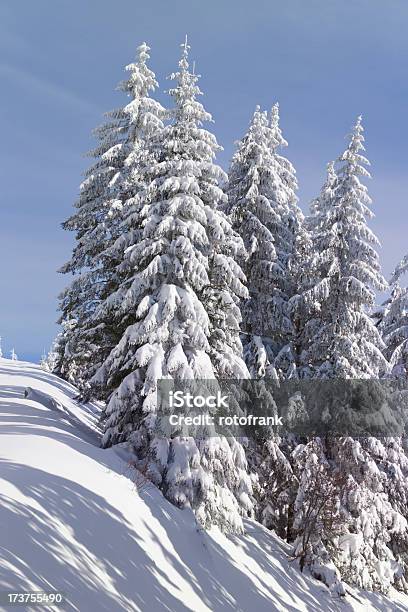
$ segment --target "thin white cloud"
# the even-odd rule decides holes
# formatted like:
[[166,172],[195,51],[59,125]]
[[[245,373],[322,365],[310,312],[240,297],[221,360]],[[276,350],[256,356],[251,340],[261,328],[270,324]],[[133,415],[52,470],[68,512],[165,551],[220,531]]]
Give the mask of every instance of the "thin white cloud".
[[36,92],[43,97],[51,97],[68,107],[77,109],[82,112],[97,114],[101,111],[92,103],[86,100],[69,90],[34,74],[6,63],[0,63],[0,77],[5,77],[17,83],[30,91],[30,93]]

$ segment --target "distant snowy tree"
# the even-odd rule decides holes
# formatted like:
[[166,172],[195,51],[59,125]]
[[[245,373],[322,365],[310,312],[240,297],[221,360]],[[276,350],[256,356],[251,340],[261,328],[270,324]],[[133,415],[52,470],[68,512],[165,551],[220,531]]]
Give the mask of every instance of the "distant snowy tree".
[[2,337],[0,337],[0,358],[4,357],[3,356],[2,347]]
[[162,438],[158,431],[157,381],[162,378],[187,379],[213,379],[217,376],[245,374],[246,368],[240,356],[238,299],[244,292],[244,276],[234,258],[240,243],[224,214],[218,210],[225,198],[220,183],[225,180],[225,174],[213,161],[219,147],[214,136],[200,125],[212,119],[197,99],[201,92],[197,85],[198,76],[189,72],[187,41],[177,71],[169,77],[177,83],[169,92],[176,105],[170,115],[171,123],[161,132],[157,158],[144,168],[143,179],[147,187],[135,199],[135,210],[128,220],[127,232],[122,239],[127,245],[121,266],[124,274],[121,286],[101,307],[127,325],[122,337],[93,378],[93,386],[106,388],[111,396],[106,407],[103,444],[107,446],[124,441],[132,443],[141,466],[172,502],[182,507],[191,506],[203,527],[218,523],[225,531],[242,529],[240,514],[252,512],[251,483],[246,470],[245,452],[237,440],[213,436],[200,438],[184,437]]
[[385,356],[389,362],[391,375],[406,378],[408,378],[408,287],[401,287],[399,283],[400,279],[408,270],[408,256],[405,256],[395,270],[391,282],[391,296],[384,306],[379,327],[381,333],[385,344]]
[[12,348],[11,352],[10,350],[11,360],[16,361],[14,360],[18,360],[18,355],[16,353],[14,348]]
[[229,203],[228,209],[233,221],[234,228],[242,237],[249,255],[243,265],[247,278],[249,298],[243,309],[243,324],[246,361],[252,376],[261,377],[267,375],[276,376],[276,360],[284,367],[286,376],[290,372],[293,360],[290,346],[291,322],[287,304],[294,290],[290,265],[294,247],[297,220],[301,214],[297,206],[295,171],[289,161],[278,154],[278,148],[286,145],[279,127],[278,105],[274,105],[270,118],[257,107],[246,135],[238,144],[230,167],[228,190]]
[[75,320],[64,320],[61,325],[61,330],[53,341],[49,352],[46,359],[48,367],[51,372],[75,385],[78,385],[78,380],[82,380],[81,373],[72,353],[70,353],[70,349],[73,345],[71,339],[74,333],[76,322]]
[[49,369],[47,361],[47,355],[45,351],[45,349],[43,349],[43,352],[40,359],[40,365],[44,370],[49,371]]
[[[64,322],[62,328],[53,341],[47,354],[43,354],[40,364],[44,370],[55,374],[75,384],[76,374],[73,362],[67,359],[64,359],[65,350],[67,347],[67,338],[71,326],[68,322]],[[68,370],[64,370],[64,366],[69,363],[70,367]]]
[[375,291],[386,289],[386,283],[381,274],[377,250],[378,240],[366,223],[373,215],[369,207],[371,202],[366,187],[359,181],[359,176],[370,177],[365,167],[369,162],[361,153],[364,149],[363,127],[360,116],[352,132],[349,145],[338,161],[340,165],[331,188],[331,204],[327,203],[320,208],[320,219],[313,237],[316,255],[313,263],[316,282],[302,295],[305,307],[310,309],[312,315],[304,331],[306,339],[303,355],[303,365],[311,366],[318,377],[375,378],[388,365],[382,354],[383,341],[369,313],[374,303]]
[[117,289],[116,267],[118,262],[113,259],[110,247],[122,232],[121,227],[123,212],[128,203],[140,189],[140,167],[146,163],[149,156],[148,145],[154,132],[162,129],[163,108],[148,95],[157,87],[155,76],[147,66],[149,48],[144,42],[138,49],[137,61],[127,66],[129,77],[118,87],[130,97],[130,102],[125,106],[107,114],[107,122],[95,131],[99,144],[90,154],[96,161],[86,174],[85,180],[82,184],[75,214],[63,224],[63,228],[76,232],[76,245],[71,259],[60,271],[75,274],[72,284],[61,294],[61,323],[69,321],[75,323],[71,328],[63,358],[62,371],[75,372],[76,384],[83,387],[119,339],[118,331],[114,322],[107,319],[95,320],[94,315],[99,304]]

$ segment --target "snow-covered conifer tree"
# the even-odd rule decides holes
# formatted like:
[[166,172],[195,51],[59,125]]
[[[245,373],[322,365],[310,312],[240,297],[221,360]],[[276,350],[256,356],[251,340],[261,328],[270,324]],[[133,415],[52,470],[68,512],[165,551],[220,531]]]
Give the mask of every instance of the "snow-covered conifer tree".
[[384,306],[379,327],[385,343],[385,356],[389,362],[390,366],[390,374],[393,376],[408,378],[408,287],[404,287],[400,286],[400,277],[404,275],[408,270],[408,256],[405,257],[396,268],[390,283],[392,291],[389,299]]
[[[243,262],[250,297],[243,307],[243,339],[246,362],[252,376],[256,378],[270,377],[274,378],[291,377],[296,374],[297,322],[289,301],[296,292],[302,270],[301,252],[307,238],[295,192],[297,187],[295,171],[291,163],[279,153],[281,147],[287,146],[279,126],[279,106],[275,104],[269,116],[257,107],[246,135],[238,144],[230,168],[228,189],[229,209],[235,229],[243,238],[249,256]],[[249,449],[248,457],[252,468],[257,473],[258,481],[255,491],[258,518],[265,525],[276,530],[283,537],[289,537],[291,509],[295,494],[295,478],[287,457],[291,447],[287,440],[264,432],[259,432]],[[273,399],[270,392],[258,381],[257,398],[267,412],[273,409]]]
[[319,246],[321,238],[320,224],[324,222],[329,210],[332,205],[333,189],[336,177],[333,161],[327,165],[327,176],[320,193],[310,204],[310,214],[299,227],[296,244],[294,262],[294,275],[296,282],[297,292],[289,301],[292,317],[294,333],[293,341],[297,372],[298,378],[311,378],[314,374],[310,361],[310,356],[307,349],[310,344],[319,333],[323,323],[320,317],[320,301],[310,299],[310,292],[321,280],[319,276],[321,272],[318,261]]
[[370,162],[361,154],[364,149],[363,127],[360,116],[354,127],[348,147],[338,160],[339,164],[331,190],[331,204],[320,207],[320,221],[313,237],[316,254],[314,264],[315,284],[302,295],[307,307],[319,314],[311,319],[305,332],[309,340],[303,352],[303,363],[315,369],[315,374],[320,377],[377,378],[380,371],[386,367],[386,362],[382,354],[383,344],[379,333],[368,311],[374,305],[375,291],[385,289],[386,283],[380,272],[379,258],[376,249],[379,242],[366,223],[373,215],[369,207],[371,202],[365,185],[361,183],[359,176],[370,177],[365,167]]
[[251,463],[258,478],[258,485],[255,489],[255,497],[257,504],[257,518],[266,527],[273,530],[284,539],[290,541],[292,535],[293,509],[298,487],[298,482],[290,459],[290,455],[294,445],[293,441],[286,437],[270,436],[264,443],[258,446],[259,457],[255,457]]
[[270,363],[262,337],[268,336],[269,326],[269,304],[272,299],[272,289],[276,274],[274,276],[274,265],[276,254],[273,237],[267,226],[268,219],[272,214],[270,202],[260,190],[270,173],[268,162],[270,157],[267,136],[267,117],[257,106],[247,133],[239,143],[233,157],[229,173],[228,196],[228,208],[235,228],[243,238],[248,254],[241,259],[243,267],[246,273],[249,298],[243,308],[243,321],[245,356],[251,375],[255,377],[264,376]]
[[[360,181],[359,176],[370,176],[365,168],[369,161],[361,154],[364,149],[363,127],[359,118],[353,130],[349,145],[341,158],[334,178],[329,167],[329,175],[319,200],[315,201],[311,225],[314,250],[307,264],[311,271],[309,286],[299,298],[308,313],[303,337],[304,349],[302,356],[304,367],[309,369],[309,376],[336,378],[361,378],[374,379],[387,370],[387,362],[382,355],[383,344],[379,333],[370,315],[375,290],[384,289],[386,284],[381,274],[376,248],[378,241],[367,225],[367,219],[372,217],[367,189]],[[321,574],[321,566],[333,561],[336,567],[322,572],[333,585],[338,583],[338,570],[343,578],[361,587],[386,591],[392,583],[401,582],[401,573],[406,561],[401,553],[405,540],[406,518],[401,510],[403,503],[404,476],[400,469],[391,468],[387,451],[381,441],[373,437],[363,439],[341,438],[326,438],[319,447],[321,458],[316,464],[326,464],[326,478],[330,481],[334,475],[342,481],[348,476],[346,489],[337,492],[334,499],[337,516],[341,518],[338,535],[325,536],[323,529],[315,531],[315,542],[308,552],[308,563]],[[303,536],[308,530],[306,518],[301,512],[295,520],[294,528]],[[299,471],[300,482],[308,482],[305,464]],[[297,495],[300,505],[307,508],[302,500],[302,485]],[[392,500],[393,493],[401,501],[400,509]],[[393,485],[389,477],[391,473],[399,474]],[[295,449],[293,457],[297,457],[303,450]],[[316,454],[309,443],[305,448]],[[404,454],[400,447],[400,460]]]
[[[158,157],[145,167],[143,177],[146,187],[135,199],[135,213],[129,218],[127,234],[121,239],[128,244],[121,267],[125,271],[122,284],[101,308],[117,314],[127,326],[122,337],[94,377],[92,384],[105,387],[111,394],[106,410],[103,444],[107,446],[127,440],[133,445],[141,465],[170,500],[181,507],[191,505],[203,527],[218,523],[225,531],[242,529],[240,514],[252,511],[251,484],[247,474],[245,454],[241,445],[235,440],[215,436],[196,440],[191,437],[162,438],[158,433],[157,381],[163,377],[182,380],[205,379],[247,372],[239,353],[237,300],[244,292],[244,276],[234,258],[236,250],[241,248],[226,216],[218,210],[225,197],[219,183],[225,180],[225,174],[213,161],[219,147],[214,136],[200,126],[211,118],[197,98],[201,93],[197,85],[198,76],[189,71],[188,46],[186,41],[177,72],[170,77],[176,84],[169,92],[176,105],[170,114],[171,123],[162,130],[158,144]],[[134,227],[142,228],[141,233],[132,231]],[[221,306],[226,308],[221,318]]]
[[[391,585],[400,581],[405,561],[398,562],[399,550],[395,558],[393,548],[398,542],[407,541],[407,522],[397,505],[392,503],[389,478],[391,474],[386,465],[389,456],[383,441],[373,437],[363,439],[341,438],[331,441],[330,453],[343,473],[348,475],[351,486],[341,500],[343,512],[347,518],[347,532],[339,539],[336,553],[334,553],[335,562],[345,579],[361,588],[376,590],[387,592]],[[390,441],[384,440],[387,446]]]
[[331,589],[344,594],[340,579],[364,589],[378,590],[387,592],[393,583],[405,589],[407,583],[403,573],[406,563],[407,522],[404,516],[406,495],[407,458],[397,440],[390,439],[382,441],[372,437],[360,440],[349,437],[321,440],[317,438],[296,447],[292,455],[292,460],[299,482],[295,505],[294,531],[297,535],[294,545],[294,555],[299,557],[302,564],[308,565],[313,575],[324,581]]
[[[293,250],[293,243],[296,237],[297,227],[303,220],[303,215],[298,205],[298,198],[296,194],[298,187],[295,168],[287,158],[280,154],[280,150],[288,146],[288,143],[283,136],[280,126],[279,104],[275,102],[269,114],[269,121],[270,133],[269,140],[271,149],[279,168],[279,175],[283,184],[284,194],[281,194],[281,199],[277,198],[276,202],[279,206],[283,222],[284,228],[286,225],[286,231],[281,227],[276,226],[276,241],[279,255],[279,249],[282,248],[282,255],[285,260],[288,248],[289,246],[289,257]],[[283,247],[278,246],[280,241]]]
[[244,264],[249,294],[249,298],[243,309],[244,346],[246,359],[251,375],[257,377],[276,376],[276,358],[279,354],[279,368],[284,364],[284,354],[288,362],[284,368],[286,374],[290,370],[292,358],[290,347],[291,322],[287,304],[294,290],[290,266],[295,240],[297,218],[300,212],[297,206],[295,170],[287,159],[278,154],[279,147],[286,146],[279,125],[278,105],[274,105],[270,118],[257,107],[246,135],[238,144],[230,167],[228,188],[229,210],[233,220],[234,229],[242,236],[249,255]]
[[138,49],[137,61],[127,66],[129,77],[118,86],[131,100],[125,106],[107,114],[107,122],[95,131],[99,144],[90,154],[96,161],[87,172],[81,187],[75,213],[62,225],[66,230],[76,231],[76,243],[71,259],[60,271],[76,275],[71,284],[61,295],[61,323],[69,323],[70,331],[63,357],[62,372],[65,376],[75,377],[75,382],[80,385],[88,380],[119,339],[117,329],[111,320],[95,320],[94,315],[99,304],[117,288],[117,261],[113,259],[110,247],[120,235],[122,216],[127,203],[141,187],[139,166],[144,164],[148,156],[149,141],[154,133],[162,128],[163,107],[148,95],[157,87],[155,76],[147,65],[149,47],[144,42]]
[[313,575],[325,582],[332,592],[344,596],[345,592],[338,569],[334,564],[332,558],[338,540],[346,531],[346,520],[342,513],[340,498],[352,488],[347,477],[338,470],[332,468],[325,455],[325,448],[320,438],[314,438],[306,444],[301,444],[296,447],[292,454],[293,469],[299,480],[299,484],[294,505],[294,515],[293,530],[296,536],[293,546],[293,553],[295,557],[299,558],[301,571],[306,564]]

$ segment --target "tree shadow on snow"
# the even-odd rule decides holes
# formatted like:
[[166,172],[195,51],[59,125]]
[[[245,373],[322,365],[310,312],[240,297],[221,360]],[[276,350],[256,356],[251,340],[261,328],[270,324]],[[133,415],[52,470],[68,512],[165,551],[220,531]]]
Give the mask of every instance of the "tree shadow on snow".
[[[57,389],[67,396],[68,399],[75,402],[78,395],[78,389],[68,382],[54,374],[42,370],[37,367],[28,368],[30,364],[24,364],[24,368],[21,373],[17,370],[13,370],[0,365],[0,376],[3,375],[9,379],[28,376],[32,380],[37,380],[50,386],[50,394],[52,397],[52,388]],[[23,397],[25,388],[21,386],[2,386],[0,388],[0,398],[4,389],[7,389],[10,394],[14,393],[18,396]],[[82,409],[92,415],[96,415],[100,413],[100,408],[92,403],[86,402],[80,404]]]
[[[180,591],[177,597],[170,592],[180,589],[146,551],[146,540],[140,536],[122,514],[102,497],[72,481],[26,465],[0,460],[0,476],[13,484],[28,500],[24,505],[5,495],[0,495],[0,585],[2,590],[28,591],[33,583],[37,589],[63,591],[68,597],[67,609],[112,611],[121,610],[183,611],[193,609]],[[142,494],[153,516],[158,519],[165,532],[160,534],[144,518],[144,526],[160,551],[158,559],[164,558],[191,587],[209,610],[271,611],[274,601],[278,610],[298,611],[296,607],[285,605],[278,596],[271,593],[267,596],[259,590],[248,572],[243,573],[226,554],[224,550],[204,534],[198,534],[190,513],[178,510],[160,498],[157,492]],[[50,583],[50,576],[57,576],[54,583]],[[240,596],[235,595],[238,587]]]
[[51,437],[56,437],[67,443],[67,436],[85,441],[96,446],[100,446],[100,433],[92,429],[78,419],[72,414],[66,411],[55,410],[45,407],[37,407],[34,403],[30,404],[27,400],[17,401],[24,397],[24,388],[13,388],[13,391],[17,389],[19,393],[8,393],[5,398],[1,403],[0,418],[0,422],[8,422],[7,430],[0,430],[0,434],[28,435],[27,434],[43,435],[50,438],[50,432],[48,427],[52,426],[56,430]]
[[[31,502],[23,505],[4,495],[0,495],[0,585],[2,590],[28,591],[33,583],[37,589],[63,591],[68,597],[67,609],[94,610],[106,611],[151,609],[154,601],[154,610],[189,610],[166,587],[166,576],[160,576],[160,571],[153,559],[148,556],[134,531],[123,515],[103,498],[74,482],[29,466],[5,461],[0,461],[0,473],[2,478],[12,483]],[[50,583],[49,576],[59,576],[54,583]],[[12,582],[10,578],[10,567],[14,569]]]

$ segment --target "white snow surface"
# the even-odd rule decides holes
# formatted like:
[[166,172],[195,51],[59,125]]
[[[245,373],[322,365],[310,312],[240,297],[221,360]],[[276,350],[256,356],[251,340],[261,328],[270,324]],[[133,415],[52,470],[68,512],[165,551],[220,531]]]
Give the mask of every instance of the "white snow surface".
[[154,486],[136,489],[132,477],[135,473],[127,464],[127,456],[123,449],[104,450],[99,447],[98,406],[77,404],[74,399],[77,393],[74,387],[30,363],[0,359],[0,591],[63,591],[68,599],[63,609],[82,611],[195,611],[268,612],[276,610],[285,612],[355,610],[408,611],[408,597],[393,591],[389,598],[348,588],[348,596],[340,600],[332,597],[325,586],[305,572],[301,574],[295,562],[289,560],[289,547],[272,533],[253,521],[245,521],[246,535],[225,537],[216,529],[208,533],[198,529],[192,513],[172,506]]

